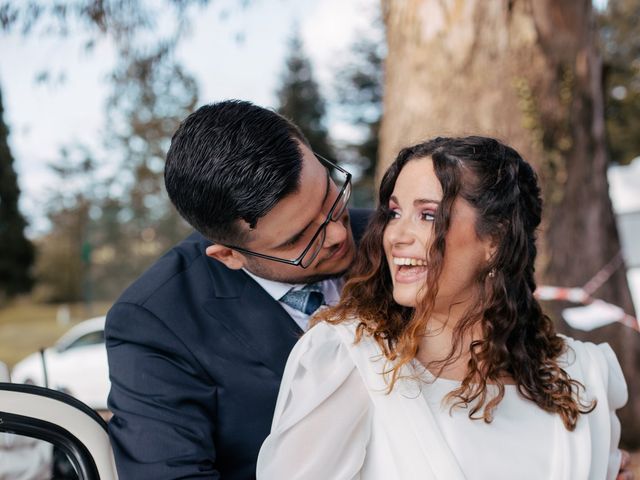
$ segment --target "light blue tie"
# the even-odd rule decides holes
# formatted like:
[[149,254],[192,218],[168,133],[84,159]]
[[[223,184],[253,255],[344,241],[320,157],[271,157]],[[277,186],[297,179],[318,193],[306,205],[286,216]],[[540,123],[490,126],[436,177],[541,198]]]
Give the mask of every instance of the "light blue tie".
[[316,284],[310,284],[299,290],[290,290],[279,300],[287,305],[308,315],[312,315],[320,306],[324,304],[324,295],[319,284],[315,283]]

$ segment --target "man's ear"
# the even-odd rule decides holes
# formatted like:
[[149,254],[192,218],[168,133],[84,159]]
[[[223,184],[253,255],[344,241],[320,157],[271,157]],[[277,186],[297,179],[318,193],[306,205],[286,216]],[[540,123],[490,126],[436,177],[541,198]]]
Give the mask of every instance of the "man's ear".
[[229,268],[235,270],[243,268],[245,264],[245,257],[237,251],[223,245],[218,244],[214,244],[206,247],[206,255],[219,261]]

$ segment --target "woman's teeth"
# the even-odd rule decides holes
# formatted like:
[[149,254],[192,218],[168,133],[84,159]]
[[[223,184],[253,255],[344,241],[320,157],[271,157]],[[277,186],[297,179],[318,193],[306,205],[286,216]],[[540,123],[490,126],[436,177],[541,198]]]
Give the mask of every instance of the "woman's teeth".
[[426,260],[414,258],[400,257],[393,257],[393,262],[395,265],[404,266],[425,266],[426,264]]

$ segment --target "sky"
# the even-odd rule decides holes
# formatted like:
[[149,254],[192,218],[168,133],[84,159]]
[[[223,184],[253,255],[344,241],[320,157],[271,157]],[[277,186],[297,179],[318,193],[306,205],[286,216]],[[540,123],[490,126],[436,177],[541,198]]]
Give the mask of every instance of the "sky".
[[[238,0],[216,0],[205,10],[199,10],[193,21],[189,36],[182,43],[177,53],[184,66],[198,81],[201,104],[232,98],[241,98],[268,107],[276,105],[275,96],[287,51],[287,43],[295,29],[299,30],[305,49],[313,64],[316,77],[326,97],[331,98],[333,73],[340,61],[348,54],[350,45],[358,33],[370,28],[380,0],[253,0],[249,8],[242,9]],[[61,147],[79,142],[100,150],[105,122],[104,107],[109,88],[107,77],[116,61],[114,50],[108,41],[99,42],[92,54],[83,51],[81,36],[72,34],[66,39],[51,37],[25,37],[16,34],[0,36],[0,83],[5,111],[4,119],[10,129],[9,143],[14,157],[21,192],[21,208],[31,223],[27,233],[32,237],[44,232],[48,226],[40,207],[54,178],[46,165],[57,158]],[[343,138],[353,134],[348,125],[331,118],[329,124],[334,137]],[[47,83],[36,83],[35,77],[46,69],[53,80]],[[240,31],[245,39],[239,42],[235,39]]]
[[[190,34],[181,44],[177,54],[184,66],[198,80],[201,104],[229,98],[246,99],[267,107],[276,105],[275,94],[283,70],[288,40],[297,27],[302,37],[305,49],[314,66],[316,77],[326,97],[332,99],[334,71],[349,53],[349,46],[360,33],[371,28],[380,0],[252,0],[250,8],[242,9],[238,0],[214,0],[211,6],[195,15]],[[31,224],[27,233],[32,237],[44,232],[48,226],[40,207],[46,198],[46,189],[54,183],[46,164],[58,157],[58,151],[63,146],[81,142],[100,151],[104,127],[104,105],[110,86],[106,78],[116,60],[114,50],[108,41],[102,41],[90,55],[82,49],[80,37],[72,34],[66,39],[51,37],[24,37],[0,35],[0,81],[5,111],[4,119],[11,131],[9,139],[22,192],[21,207]],[[640,210],[640,161],[635,166],[615,172],[610,178],[614,205],[621,211]],[[343,139],[355,135],[348,125],[331,116],[328,123],[334,138]],[[65,82],[35,83],[35,76],[45,69],[54,79],[64,75]],[[604,8],[607,0],[596,0],[597,8]],[[242,42],[235,41],[239,31],[245,36]]]

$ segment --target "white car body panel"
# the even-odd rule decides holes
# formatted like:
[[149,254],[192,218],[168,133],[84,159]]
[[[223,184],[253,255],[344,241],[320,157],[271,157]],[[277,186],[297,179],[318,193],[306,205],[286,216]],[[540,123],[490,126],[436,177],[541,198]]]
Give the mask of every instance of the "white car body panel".
[[[5,384],[0,390],[0,433],[4,426],[16,421],[14,416],[21,416],[21,425],[28,425],[38,422],[42,422],[63,428],[74,442],[85,447],[98,473],[98,478],[91,474],[87,478],[81,475],[80,478],[107,480],[117,480],[117,473],[108,435],[104,423],[87,412],[88,406],[78,405],[79,402],[63,398],[62,394],[51,390],[33,387],[21,387],[26,390],[37,390],[36,392],[11,390],[11,384]],[[18,429],[14,425],[10,431]]]
[[72,328],[59,339],[54,346],[46,349],[44,355],[47,371],[47,386],[45,382],[42,357],[39,352],[33,353],[15,365],[11,373],[13,383],[26,383],[38,385],[65,392],[80,400],[94,409],[99,410],[107,410],[106,402],[110,386],[106,350],[104,342],[79,346],[74,346],[75,342],[90,335],[103,336],[105,317],[98,317],[80,323]]

